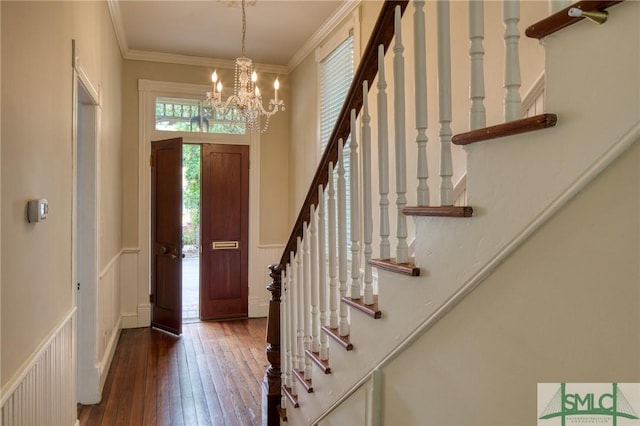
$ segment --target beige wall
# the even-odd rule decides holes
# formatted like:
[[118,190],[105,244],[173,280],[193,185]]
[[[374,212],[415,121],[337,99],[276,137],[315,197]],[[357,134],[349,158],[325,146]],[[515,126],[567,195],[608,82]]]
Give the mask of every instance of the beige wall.
[[[3,386],[73,307],[72,254],[71,250],[73,173],[72,154],[72,38],[77,40],[80,62],[95,85],[100,87],[102,95],[100,147],[101,166],[99,203],[101,207],[100,240],[100,270],[121,251],[121,207],[120,76],[121,60],[106,4],[101,2],[18,2],[2,1],[0,5],[2,9],[2,109],[5,113],[2,128],[2,227],[2,347],[11,349],[2,351],[2,376],[0,382]],[[26,201],[35,198],[47,198],[50,206],[49,218],[44,222],[36,225],[27,224],[25,216]]]
[[554,217],[459,305],[384,370],[384,424],[491,425],[536,424],[536,385],[540,382],[640,382],[640,324],[638,320],[640,273],[637,260],[640,248],[640,228],[636,213],[640,207],[640,144],[636,144]]
[[[138,147],[139,141],[138,124],[138,79],[183,83],[204,84],[210,83],[211,68],[205,67],[141,61],[124,60],[122,77],[123,117],[123,151],[124,205],[125,213],[123,225],[123,238],[125,246],[138,247]],[[270,121],[269,129],[260,136],[261,151],[260,170],[260,244],[282,244],[287,237],[287,216],[282,214],[282,204],[286,205],[288,198],[287,182],[288,178],[288,149],[287,151],[290,106],[288,98],[289,86],[287,75],[279,75],[281,86],[279,94],[285,100],[286,110],[273,116]],[[218,73],[223,81],[233,81],[233,70],[218,69]],[[265,81],[272,81],[276,76],[265,72],[263,77]]]

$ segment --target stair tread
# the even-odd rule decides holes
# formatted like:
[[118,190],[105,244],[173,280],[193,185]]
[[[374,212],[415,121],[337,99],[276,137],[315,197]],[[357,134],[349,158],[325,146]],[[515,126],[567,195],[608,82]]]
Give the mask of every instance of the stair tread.
[[518,134],[547,128],[556,126],[557,120],[557,115],[548,113],[522,119],[511,121],[497,125],[458,134],[453,136],[452,143],[458,145],[464,145]]
[[408,206],[403,209],[403,213],[408,216],[417,216],[440,217],[471,217],[473,214],[473,208],[470,206]]
[[299,406],[297,395],[293,395],[292,393],[292,389],[284,385],[281,387],[285,395],[289,401],[290,401],[294,408],[298,408]]
[[314,352],[310,350],[306,350],[305,352],[306,356],[310,357],[313,362],[322,370],[324,374],[331,374],[331,369],[329,365],[329,361],[327,359],[326,361],[321,359],[319,354],[318,352]]
[[415,266],[415,260],[412,258],[410,258],[408,263],[401,264],[396,262],[395,257],[390,259],[371,259],[369,262],[372,266],[392,272],[415,277],[420,276],[420,268]]
[[563,9],[528,27],[525,31],[525,35],[530,38],[541,39],[577,22],[585,18],[583,17],[569,17],[568,10],[573,7],[579,8],[584,11],[599,11],[604,10],[614,5],[622,2],[624,0],[587,0],[585,1],[579,1]]
[[353,346],[349,339],[349,335],[345,336],[340,336],[338,329],[331,328],[327,326],[322,326],[322,330],[326,333],[342,346],[347,351],[353,350]]
[[305,372],[294,369],[292,371],[293,373],[297,378],[303,386],[307,392],[308,393],[313,393],[313,389],[312,382],[310,379],[308,380],[304,378],[304,373]]
[[364,298],[353,299],[349,297],[344,297],[341,299],[342,301],[355,309],[360,311],[370,316],[375,319],[380,319],[382,316],[378,306],[378,295],[373,295],[373,305],[364,305]]

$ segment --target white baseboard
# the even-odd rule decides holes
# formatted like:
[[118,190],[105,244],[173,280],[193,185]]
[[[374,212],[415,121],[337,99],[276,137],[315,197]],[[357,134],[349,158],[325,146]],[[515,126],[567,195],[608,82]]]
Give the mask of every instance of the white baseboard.
[[266,317],[268,313],[268,309],[269,305],[268,300],[266,301],[262,298],[255,297],[249,299],[249,318],[255,318]]
[[103,359],[99,364],[100,384],[99,390],[101,394],[115,351],[120,336],[121,328],[121,319],[119,319],[117,323],[109,340]]
[[137,328],[138,326],[138,315],[136,314],[121,314],[121,323],[122,329]]
[[151,305],[147,303],[148,304],[138,304],[138,313],[137,317],[138,319],[137,323],[137,327],[149,327],[151,323]]

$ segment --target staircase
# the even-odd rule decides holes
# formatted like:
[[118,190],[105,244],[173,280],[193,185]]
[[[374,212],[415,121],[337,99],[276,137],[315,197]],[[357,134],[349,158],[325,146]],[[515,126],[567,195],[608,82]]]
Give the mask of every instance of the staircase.
[[[518,1],[503,1],[503,22],[484,23],[482,1],[469,2],[470,50],[463,52],[450,51],[449,2],[437,3],[437,64],[426,62],[425,1],[385,1],[348,95],[279,264],[270,267],[272,297],[267,331],[266,420],[269,424],[385,424],[402,399],[385,371],[495,271],[499,266],[640,138],[640,4],[636,2],[603,1],[577,2],[575,8],[610,12],[609,21],[601,26],[568,15],[568,7],[527,28],[526,35],[541,39],[545,47],[544,102],[520,102],[519,13]],[[504,124],[486,126],[483,25],[504,25]],[[451,55],[469,56],[470,91],[469,132],[452,134]],[[462,191],[453,185],[452,143],[466,147],[466,188]],[[405,103],[415,102],[415,143],[405,130]],[[428,170],[429,156],[439,154],[439,179],[432,178]],[[406,369],[428,381],[433,376],[419,365],[406,365]],[[346,242],[346,203],[351,203],[351,241]],[[437,72],[438,90],[427,93],[427,75]],[[351,161],[352,179],[347,183],[342,175],[344,161]],[[404,58],[408,54],[414,59],[414,71],[404,70]],[[412,52],[407,53],[402,43],[408,36],[415,40]],[[438,128],[439,141],[426,138],[433,126]],[[529,114],[534,104],[544,104],[544,112]],[[414,80],[412,92],[406,91],[405,75]],[[438,104],[437,112],[427,115],[427,105]],[[392,93],[393,113],[387,113],[388,96]],[[345,185],[351,185],[352,199],[346,200]],[[344,150],[342,144],[351,134],[351,146]],[[466,199],[456,200],[455,193],[464,193]],[[401,34],[408,26],[415,34]]]

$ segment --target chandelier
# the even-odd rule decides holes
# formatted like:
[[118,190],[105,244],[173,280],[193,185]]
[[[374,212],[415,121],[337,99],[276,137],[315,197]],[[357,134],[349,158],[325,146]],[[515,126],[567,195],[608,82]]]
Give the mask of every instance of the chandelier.
[[260,118],[265,116],[265,122],[261,132],[267,131],[270,117],[280,110],[284,110],[284,102],[278,98],[279,81],[276,77],[273,85],[275,93],[274,98],[269,101],[268,110],[263,106],[261,93],[257,85],[258,76],[253,67],[252,60],[245,56],[246,23],[245,0],[241,0],[242,12],[242,47],[241,56],[235,59],[235,76],[234,93],[225,100],[222,99],[222,82],[218,78],[217,72],[214,70],[211,77],[212,85],[212,91],[206,94],[205,105],[209,106],[221,115],[225,115],[231,111],[240,115],[251,130],[260,128]]

